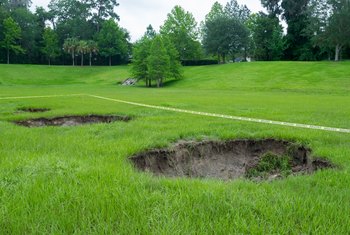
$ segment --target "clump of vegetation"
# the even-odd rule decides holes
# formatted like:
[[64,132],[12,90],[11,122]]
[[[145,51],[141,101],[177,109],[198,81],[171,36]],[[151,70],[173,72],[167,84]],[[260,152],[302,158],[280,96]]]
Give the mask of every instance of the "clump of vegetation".
[[152,81],[156,82],[158,88],[163,86],[164,79],[178,79],[182,77],[181,65],[178,52],[171,41],[166,37],[160,35],[156,35],[152,30],[153,29],[149,27],[145,35],[137,44],[134,49],[133,65],[132,70],[133,76],[139,80],[144,80],[147,87],[152,87]]
[[255,167],[251,168],[247,171],[246,176],[249,178],[263,178],[265,179],[274,174],[281,175],[279,176],[286,177],[292,173],[292,169],[290,163],[291,159],[288,155],[280,156],[277,155],[272,153],[268,153],[264,155],[263,155],[259,162]]

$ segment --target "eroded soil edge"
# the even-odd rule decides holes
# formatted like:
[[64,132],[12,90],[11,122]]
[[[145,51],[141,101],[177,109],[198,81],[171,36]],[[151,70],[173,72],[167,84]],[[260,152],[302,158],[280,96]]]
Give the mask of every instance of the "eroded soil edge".
[[56,126],[75,126],[87,124],[102,123],[110,123],[118,121],[122,121],[127,122],[131,120],[131,117],[126,116],[106,115],[87,115],[85,116],[66,116],[50,118],[39,118],[20,121],[15,121],[14,123],[21,126],[30,127]]
[[281,140],[269,139],[263,140],[243,140],[221,141],[186,142],[178,143],[168,149],[156,149],[144,152],[131,157],[130,159],[135,167],[142,171],[150,172],[157,176],[200,178],[216,178],[226,180],[241,178],[245,178],[261,180],[269,179],[282,178],[289,175],[302,174],[309,174],[317,170],[334,167],[329,161],[320,158],[312,157],[310,149],[299,144]]

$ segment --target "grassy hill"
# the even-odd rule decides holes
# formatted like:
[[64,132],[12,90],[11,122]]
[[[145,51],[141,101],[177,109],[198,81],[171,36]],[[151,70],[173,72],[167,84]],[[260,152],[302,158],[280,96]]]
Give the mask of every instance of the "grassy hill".
[[74,67],[70,66],[51,66],[29,65],[0,65],[0,85],[59,85],[82,84],[88,84],[92,85],[99,84],[115,84],[120,81],[122,81],[130,76],[128,66],[108,67],[87,67],[89,66],[82,67],[78,66]]
[[[256,62],[254,63],[241,63],[222,65],[191,67],[185,67],[184,72],[185,78],[181,80],[167,82],[167,88],[178,88],[202,89],[218,90],[216,89],[235,90],[267,90],[271,91],[275,90],[284,91],[307,92],[345,93],[350,91],[350,62],[335,63],[329,62]],[[70,85],[74,84],[97,85],[114,85],[119,82],[131,77],[130,66],[96,67],[47,66],[27,65],[0,65],[0,84],[5,85]],[[144,86],[141,81],[139,86]]]
[[[0,234],[55,233],[99,234],[103,233],[140,234],[304,234],[312,233],[329,234],[345,234],[349,232],[350,221],[346,216],[350,208],[350,149],[349,134],[245,122],[151,109],[84,96],[20,99],[1,99],[5,97],[78,94],[83,93],[135,102],[197,111],[335,127],[350,128],[350,63],[312,62],[279,62],[263,63],[259,62],[184,68],[185,79],[168,82],[165,88],[128,87],[116,85],[116,81],[120,81],[130,76],[129,67],[55,67],[27,65],[0,65],[0,229]],[[301,175],[280,180],[259,182],[242,179],[231,181],[223,181],[212,179],[163,178],[136,171],[130,164],[129,157],[142,151],[158,147],[166,147],[180,140],[221,140],[274,138],[292,141],[311,147],[314,155],[326,158],[338,166],[334,169],[319,171],[312,175]],[[73,127],[58,127],[26,128],[15,125],[12,121],[33,118],[83,114],[112,114],[132,116],[133,120],[127,123],[121,122]],[[49,108],[49,113],[25,113],[17,110],[24,107]]]

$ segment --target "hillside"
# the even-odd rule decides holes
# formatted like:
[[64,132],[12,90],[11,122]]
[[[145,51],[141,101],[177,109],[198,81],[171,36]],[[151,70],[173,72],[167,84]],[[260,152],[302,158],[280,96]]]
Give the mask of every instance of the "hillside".
[[[241,63],[222,65],[191,67],[184,67],[184,79],[176,81],[168,81],[165,88],[189,88],[219,90],[243,90],[271,91],[276,90],[280,91],[325,93],[345,93],[350,91],[350,62],[335,63],[331,62],[256,62],[252,63]],[[113,85],[131,76],[130,70],[130,66],[106,67],[93,67],[47,66],[25,65],[0,65],[0,85],[69,85],[73,84],[92,85]],[[139,86],[143,86],[143,82],[139,82]],[[331,89],[328,84],[332,84]]]

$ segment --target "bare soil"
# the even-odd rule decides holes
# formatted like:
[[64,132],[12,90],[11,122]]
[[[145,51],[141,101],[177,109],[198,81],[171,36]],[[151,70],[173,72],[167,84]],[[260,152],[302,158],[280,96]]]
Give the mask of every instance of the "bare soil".
[[38,108],[28,107],[24,107],[26,108],[22,108],[16,109],[20,112],[38,113],[47,112],[51,110],[47,108]]
[[18,121],[14,122],[16,124],[21,126],[30,127],[56,126],[75,126],[87,124],[102,123],[110,123],[118,121],[122,121],[127,122],[131,120],[131,118],[126,116],[104,115],[88,115],[86,116],[68,116],[49,118],[43,118],[31,119],[22,121]]
[[[307,147],[286,141],[271,139],[263,140],[243,140],[221,141],[185,142],[179,143],[168,149],[155,149],[141,153],[130,158],[134,166],[138,169],[142,171],[150,172],[157,176],[176,177],[203,178],[216,178],[226,180],[230,180],[240,178],[251,178],[248,173],[258,168],[264,155],[271,154],[280,157],[287,157],[290,168],[290,174],[309,173],[322,169],[332,167],[331,163],[325,159],[315,158],[311,157],[311,150]],[[282,173],[277,168],[272,171],[264,172],[266,177],[258,176],[252,177],[255,179],[268,179],[283,178]]]

